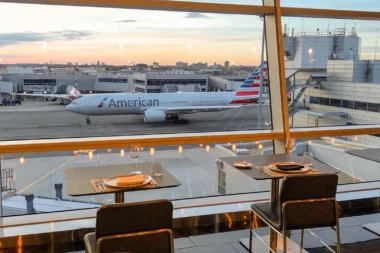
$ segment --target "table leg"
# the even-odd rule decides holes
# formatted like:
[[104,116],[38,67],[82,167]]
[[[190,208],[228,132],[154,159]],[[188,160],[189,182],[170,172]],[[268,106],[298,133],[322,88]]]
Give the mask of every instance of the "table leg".
[[[271,186],[271,197],[270,201],[274,203],[278,202],[279,200],[279,191],[280,179],[272,179]],[[270,228],[269,234],[270,232],[269,243],[271,245],[269,245],[272,250],[276,251],[277,245],[278,235],[275,231]]]
[[124,192],[116,192],[115,195],[115,203],[124,203]]

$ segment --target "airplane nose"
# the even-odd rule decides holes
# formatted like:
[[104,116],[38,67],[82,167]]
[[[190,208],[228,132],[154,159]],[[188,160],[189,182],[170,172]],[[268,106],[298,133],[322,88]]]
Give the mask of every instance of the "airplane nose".
[[72,103],[70,103],[70,104],[66,106],[66,109],[71,112],[77,113],[78,111],[78,110],[77,106]]

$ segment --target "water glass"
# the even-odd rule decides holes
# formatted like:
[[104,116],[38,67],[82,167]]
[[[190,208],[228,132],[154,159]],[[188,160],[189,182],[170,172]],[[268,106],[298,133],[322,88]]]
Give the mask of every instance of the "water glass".
[[312,166],[313,156],[311,152],[304,152],[303,155],[303,164],[310,167]]
[[152,176],[155,177],[159,177],[163,175],[163,173],[162,168],[159,163],[153,162],[152,163]]

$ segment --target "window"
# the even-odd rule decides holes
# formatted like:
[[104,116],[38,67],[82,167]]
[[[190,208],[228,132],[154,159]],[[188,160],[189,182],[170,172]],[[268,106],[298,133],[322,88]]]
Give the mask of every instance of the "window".
[[[99,104],[95,104],[97,112],[110,106],[123,107],[143,103],[142,96],[159,97],[151,94],[131,94],[131,91],[142,92],[158,91],[164,84],[183,85],[200,84],[202,91],[215,90],[207,94],[198,93],[194,95],[184,93],[166,94],[172,98],[165,101],[155,100],[150,102],[160,105],[151,114],[157,122],[147,125],[147,111],[133,111],[128,115],[121,109],[109,112],[102,117],[90,116],[92,125],[85,123],[86,115],[76,115],[58,102],[26,97],[21,105],[0,110],[1,167],[13,170],[4,170],[9,195],[2,195],[15,199],[33,193],[36,201],[49,200],[49,211],[91,208],[114,201],[113,196],[71,197],[63,186],[62,201],[55,200],[59,194],[59,184],[63,183],[64,169],[117,164],[133,164],[133,160],[128,154],[131,143],[141,142],[145,144],[140,161],[150,163],[154,160],[159,162],[182,183],[181,187],[160,191],[158,195],[174,200],[267,191],[269,185],[253,182],[251,178],[213,167],[216,158],[246,154],[259,155],[272,154],[275,145],[286,143],[284,136],[298,138],[295,155],[303,154],[306,147],[314,150],[316,158],[327,163],[331,162],[321,153],[331,155],[329,151],[339,149],[339,157],[344,157],[349,149],[378,147],[378,123],[378,77],[374,71],[369,71],[368,67],[377,62],[373,58],[375,31],[379,21],[363,21],[290,17],[284,17],[282,23],[313,29],[312,36],[304,31],[284,30],[285,34],[276,38],[274,22],[266,22],[266,33],[272,43],[267,43],[266,61],[282,67],[282,57],[276,53],[277,41],[285,40],[294,59],[290,62],[285,62],[287,79],[291,83],[289,69],[297,70],[293,80],[298,87],[292,87],[285,93],[293,93],[289,106],[289,119],[282,118],[285,108],[281,99],[281,77],[273,71],[264,77],[264,101],[258,100],[257,85],[257,66],[261,64],[261,41],[263,22],[257,17],[263,15],[261,9],[231,6],[217,10],[236,14],[216,13],[217,5],[208,5],[197,12],[161,11],[144,10],[86,7],[86,17],[82,16],[84,7],[49,6],[48,11],[41,5],[20,5],[8,9],[10,3],[2,5],[4,22],[21,13],[34,13],[36,18],[16,24],[8,29],[22,27],[23,31],[15,30],[18,40],[4,40],[0,53],[4,65],[24,64],[26,69],[34,64],[49,66],[49,72],[32,78],[29,73],[5,74],[1,82],[12,82],[8,87],[27,88],[38,92],[34,85],[58,85],[61,76],[70,75],[63,83],[68,84],[78,76],[78,81],[85,91],[102,91],[101,81],[95,85],[99,72],[122,73],[129,78],[101,77],[102,81],[116,83],[133,78],[133,85],[119,85],[128,88],[98,95]],[[346,170],[353,164],[334,164],[342,173],[344,184],[361,183],[380,179],[377,174],[370,178],[355,168],[354,174]],[[219,108],[201,108],[202,112],[187,109],[174,114],[160,113],[161,102],[165,107],[175,103],[177,109],[186,104],[196,106],[222,100],[226,110]],[[249,80],[230,89],[237,92],[227,95],[225,86],[211,79],[212,75],[224,77],[237,76],[233,80]],[[74,74],[66,73],[51,60],[59,62],[78,61],[78,67]],[[128,193],[128,201],[147,200],[157,198],[146,191]],[[24,214],[26,209],[14,210],[9,201],[2,200],[4,215]],[[292,127],[323,127],[325,137],[317,137],[321,132],[314,129],[284,129],[288,119]],[[47,18],[52,24],[61,24],[59,31],[44,32]],[[338,19],[349,15],[362,15],[370,20],[371,14],[336,12]],[[177,116],[184,116],[189,120],[189,124],[174,124]],[[347,56],[359,60],[350,73]],[[175,74],[178,61],[184,61],[185,71]],[[153,61],[161,63],[158,71],[146,69]],[[287,9],[295,15],[306,16],[303,9]],[[69,137],[75,137],[76,150],[67,150],[70,143]],[[230,1],[234,4],[253,4],[254,1]],[[121,93],[127,99],[115,98],[112,93]],[[266,8],[267,19],[273,18],[270,8]],[[351,136],[358,128],[364,136]],[[228,69],[223,67],[226,60],[232,61]],[[281,144],[277,146],[275,152],[284,152]],[[215,66],[223,72],[216,73],[213,62],[221,66]],[[325,23],[327,36],[320,31]],[[260,69],[268,69],[268,64],[263,62]],[[338,39],[325,39],[331,35],[327,29]],[[39,206],[37,211],[46,212],[45,207]],[[21,79],[31,80],[27,86]],[[153,89],[144,90],[145,83]],[[319,61],[316,56],[323,56],[325,60]],[[22,32],[28,37],[19,39]],[[348,136],[337,137],[337,132]],[[54,140],[40,141],[41,137]],[[291,45],[304,45],[301,49]],[[313,79],[319,74],[318,83]],[[299,58],[295,52],[303,52]],[[81,104],[75,100],[72,106]],[[359,127],[364,124],[372,124],[367,127]],[[302,26],[303,19],[309,24]],[[360,33],[359,27],[367,30]],[[254,98],[245,98],[247,93]],[[348,45],[356,49],[351,52]],[[124,115],[113,115],[121,111]],[[307,43],[298,43],[302,39]]]

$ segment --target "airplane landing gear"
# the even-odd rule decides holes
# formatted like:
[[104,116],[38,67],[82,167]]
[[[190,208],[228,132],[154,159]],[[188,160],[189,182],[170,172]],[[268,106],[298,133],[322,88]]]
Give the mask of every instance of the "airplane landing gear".
[[87,124],[91,124],[90,118],[88,117],[87,116],[86,121]]
[[65,104],[63,100],[61,100],[60,105],[65,105]]
[[189,124],[189,120],[185,119],[175,119],[174,122],[174,124]]

